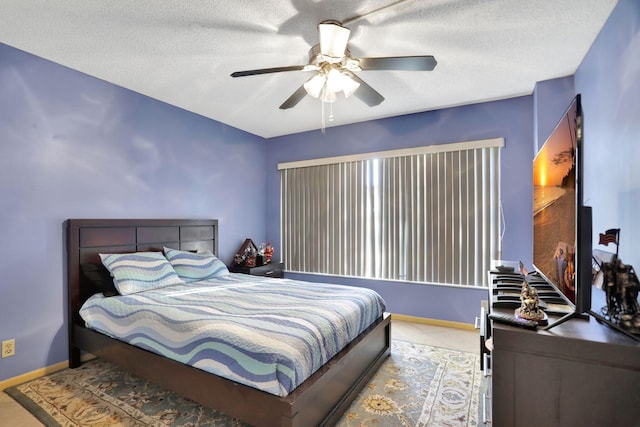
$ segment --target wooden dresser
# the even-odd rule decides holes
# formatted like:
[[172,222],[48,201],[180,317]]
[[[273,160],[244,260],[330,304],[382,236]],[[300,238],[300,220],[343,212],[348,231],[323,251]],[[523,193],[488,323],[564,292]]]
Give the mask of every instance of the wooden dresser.
[[[487,391],[479,399],[484,418],[480,424],[502,427],[603,426],[640,426],[640,343],[591,316],[571,319],[548,330],[532,331],[507,325],[490,320],[487,314],[492,311],[513,314],[513,308],[495,307],[490,303],[495,284],[490,280],[488,304],[481,317],[481,347],[485,354],[482,361],[487,380]],[[604,293],[594,286],[592,294],[592,309],[598,313],[605,304]],[[561,316],[549,316],[549,323],[556,321]],[[486,350],[486,340],[494,347],[491,351]]]

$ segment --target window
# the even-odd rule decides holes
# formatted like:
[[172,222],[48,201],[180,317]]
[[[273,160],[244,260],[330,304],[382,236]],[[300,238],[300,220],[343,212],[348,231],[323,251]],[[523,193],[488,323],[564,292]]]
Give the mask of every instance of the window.
[[499,258],[500,246],[499,148],[505,144],[502,138],[416,148],[280,164],[281,178],[281,221],[283,256],[287,269],[300,272],[396,280],[486,287],[486,274],[491,260]]

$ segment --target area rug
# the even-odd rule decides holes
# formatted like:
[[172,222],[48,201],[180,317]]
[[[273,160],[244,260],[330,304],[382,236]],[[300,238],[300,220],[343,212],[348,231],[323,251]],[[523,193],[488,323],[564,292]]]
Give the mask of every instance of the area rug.
[[[95,358],[74,370],[68,369],[4,390],[47,426],[169,426],[192,427],[201,426],[214,427],[247,425],[125,372],[114,365]],[[479,358],[476,354],[393,340],[391,354],[336,425],[342,427],[380,426],[385,427],[404,426],[437,427],[478,425],[478,396],[480,383]]]

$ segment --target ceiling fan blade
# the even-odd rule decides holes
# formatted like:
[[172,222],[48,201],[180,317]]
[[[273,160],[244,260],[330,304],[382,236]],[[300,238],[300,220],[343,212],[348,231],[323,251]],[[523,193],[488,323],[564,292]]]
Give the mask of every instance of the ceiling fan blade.
[[342,58],[344,55],[346,50],[350,32],[349,28],[343,27],[338,21],[324,21],[318,25],[320,44],[320,50],[322,54],[335,58]]
[[297,105],[307,94],[307,93],[303,85],[294,92],[279,108],[282,109],[288,109],[293,107]]
[[434,69],[437,64],[437,62],[433,56],[404,56],[400,57],[389,57],[367,58],[359,58],[359,65],[362,70],[396,70],[419,71],[430,71]]
[[240,71],[233,72],[231,75],[233,77],[239,77],[256,75],[272,73],[291,71],[299,71],[304,69],[306,65],[297,65],[293,66],[287,66],[270,68]]
[[371,107],[378,105],[386,99],[383,96],[361,79],[357,75],[353,73],[349,73],[352,79],[360,84],[359,88],[355,92],[353,95],[362,101],[366,104]]

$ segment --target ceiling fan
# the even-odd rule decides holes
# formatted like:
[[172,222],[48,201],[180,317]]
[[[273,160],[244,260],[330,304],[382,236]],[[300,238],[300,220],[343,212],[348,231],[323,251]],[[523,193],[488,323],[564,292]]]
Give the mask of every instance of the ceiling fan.
[[320,43],[312,47],[309,51],[309,63],[305,65],[297,65],[241,71],[237,71],[231,74],[232,78],[289,71],[315,71],[314,75],[291,95],[279,108],[288,109],[298,104],[307,94],[325,102],[334,102],[340,94],[346,97],[353,95],[371,107],[380,104],[385,98],[378,92],[357,76],[356,72],[368,70],[393,70],[432,71],[438,63],[433,56],[403,56],[389,57],[355,58],[351,56],[348,46],[350,30],[337,21],[330,20],[321,22],[318,26]]

